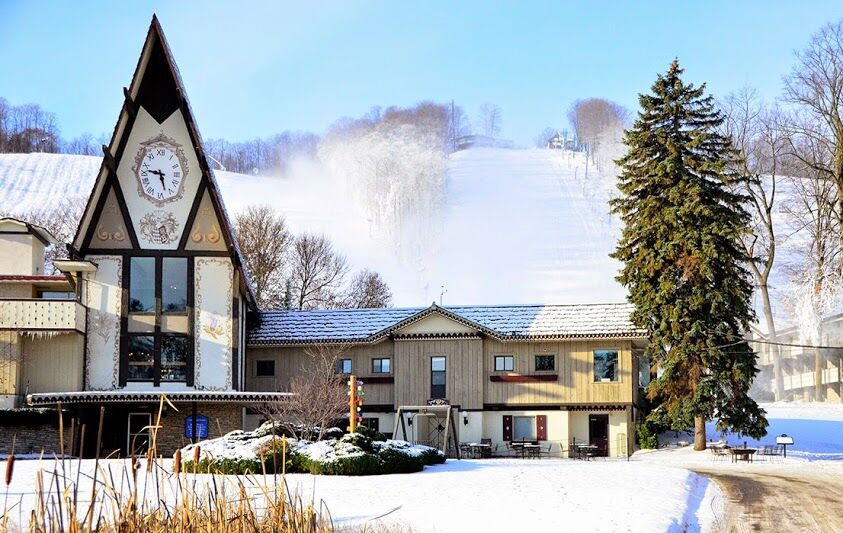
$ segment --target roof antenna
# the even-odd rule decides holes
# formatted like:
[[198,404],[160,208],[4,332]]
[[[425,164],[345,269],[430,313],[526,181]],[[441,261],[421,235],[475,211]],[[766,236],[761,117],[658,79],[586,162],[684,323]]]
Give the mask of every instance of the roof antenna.
[[443,300],[444,294],[446,294],[448,292],[444,285],[441,285],[440,300],[440,304],[438,305],[442,306],[443,304]]

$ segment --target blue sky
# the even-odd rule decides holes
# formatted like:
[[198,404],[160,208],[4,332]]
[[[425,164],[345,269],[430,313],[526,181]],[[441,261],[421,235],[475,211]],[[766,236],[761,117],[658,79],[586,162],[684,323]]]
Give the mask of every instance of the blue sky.
[[527,145],[546,126],[565,127],[565,111],[575,98],[601,96],[635,109],[637,93],[648,90],[657,73],[665,70],[674,56],[679,58],[690,81],[706,81],[716,97],[750,84],[768,99],[779,95],[782,77],[791,69],[794,50],[802,48],[823,23],[843,17],[840,2],[585,2],[219,2],[56,2],[0,0],[0,95],[14,104],[34,102],[57,114],[64,137],[111,132],[121,104],[123,86],[128,84],[152,13],[157,12],[173,50],[204,137],[240,140],[287,130],[323,131],[340,116],[360,116],[374,105],[409,105],[420,100],[457,101],[473,119],[481,102],[497,103],[503,110],[503,136]]

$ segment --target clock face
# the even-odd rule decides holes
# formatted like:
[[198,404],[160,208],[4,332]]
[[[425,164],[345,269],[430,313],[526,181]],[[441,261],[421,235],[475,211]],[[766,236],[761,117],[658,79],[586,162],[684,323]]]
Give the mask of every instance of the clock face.
[[159,206],[178,199],[182,197],[184,181],[188,173],[187,162],[180,145],[162,134],[142,143],[136,155],[133,170],[137,180],[139,194]]

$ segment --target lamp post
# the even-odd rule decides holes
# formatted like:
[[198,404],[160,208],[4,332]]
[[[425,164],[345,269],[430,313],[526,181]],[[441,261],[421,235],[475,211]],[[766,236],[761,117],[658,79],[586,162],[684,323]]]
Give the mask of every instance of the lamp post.
[[348,382],[349,390],[348,394],[349,398],[349,422],[348,431],[352,433],[356,433],[358,422],[362,422],[362,409],[364,392],[363,391],[363,382],[356,379],[356,375],[351,374]]

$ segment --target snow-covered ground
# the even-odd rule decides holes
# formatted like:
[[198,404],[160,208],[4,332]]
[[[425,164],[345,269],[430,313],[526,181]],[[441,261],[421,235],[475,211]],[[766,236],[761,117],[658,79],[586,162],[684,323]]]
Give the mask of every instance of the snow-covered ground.
[[[396,524],[420,532],[521,531],[677,532],[710,530],[717,509],[722,505],[722,494],[708,479],[684,469],[651,461],[602,460],[586,462],[557,459],[535,460],[493,459],[489,460],[452,460],[416,474],[358,477],[287,474],[287,485],[307,500],[324,503],[338,524],[361,525],[383,514],[389,514],[371,523]],[[39,468],[52,469],[52,461],[29,460],[16,462],[13,484],[9,487],[9,505],[16,505],[10,517],[20,520],[34,504],[34,482]],[[89,494],[93,460],[83,460],[80,494]],[[260,492],[259,485],[272,484],[272,477],[243,478],[254,495]],[[119,461],[106,461],[106,469],[111,468],[118,483],[126,482],[119,475],[125,464]],[[172,501],[173,490],[164,488],[165,499]],[[67,476],[76,480],[75,463]],[[46,475],[44,487],[49,488],[49,480]],[[140,467],[141,479],[146,468]]]
[[[760,405],[767,411],[767,418],[769,423],[767,436],[759,440],[736,435],[724,435],[725,439],[733,443],[742,443],[746,441],[749,447],[765,444],[775,444],[775,437],[784,434],[794,437],[794,445],[788,448],[787,455],[812,460],[843,460],[843,404],[819,403],[798,403],[779,402]],[[709,438],[716,438],[720,435],[710,423],[707,428]]]

